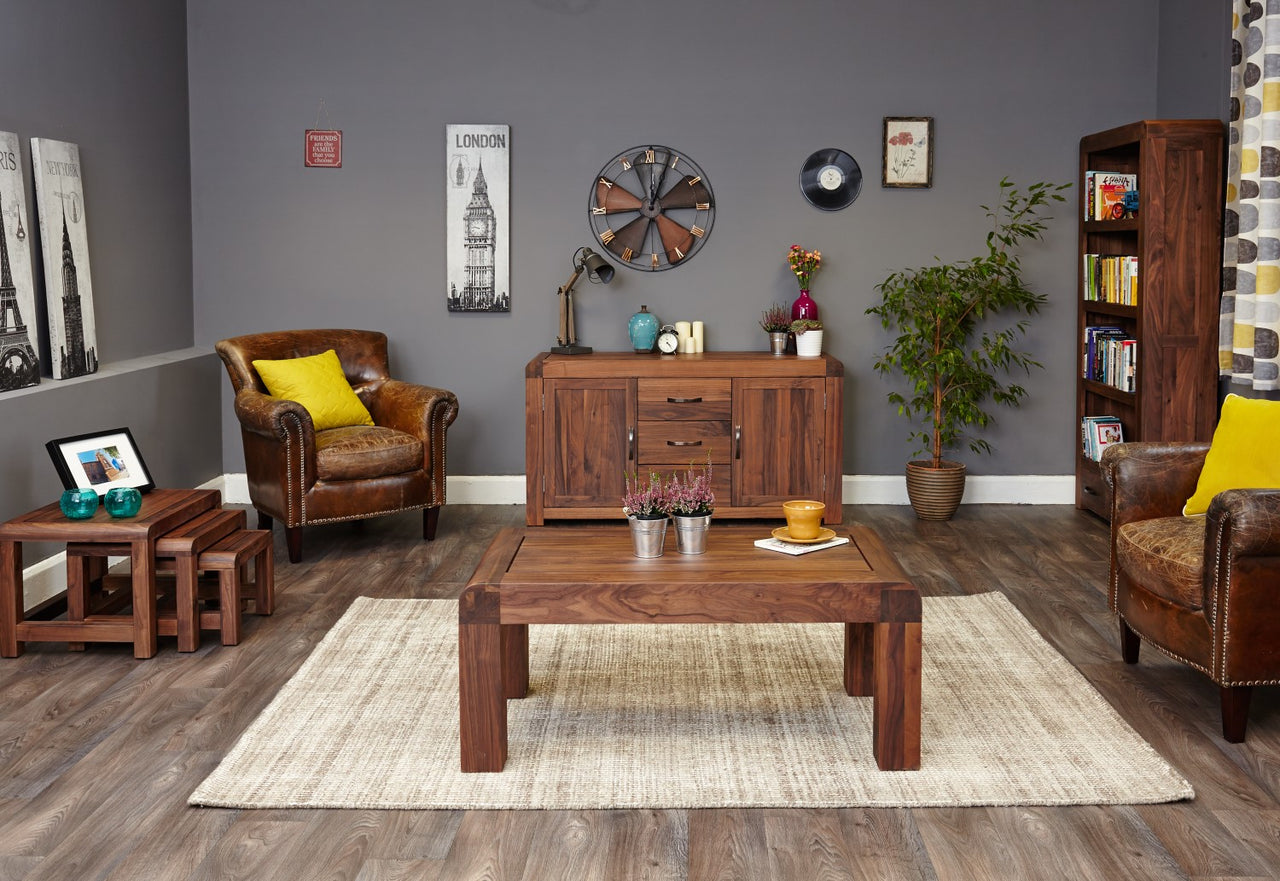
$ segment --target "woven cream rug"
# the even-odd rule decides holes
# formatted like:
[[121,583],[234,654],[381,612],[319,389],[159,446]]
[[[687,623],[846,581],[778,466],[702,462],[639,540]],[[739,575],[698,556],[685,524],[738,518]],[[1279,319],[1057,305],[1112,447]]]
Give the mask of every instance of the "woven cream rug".
[[1051,648],[1002,595],[924,599],[922,768],[914,772],[880,772],[871,754],[871,698],[847,698],[841,689],[842,629],[839,625],[532,626],[530,697],[509,702],[509,760],[502,774],[462,774],[459,769],[455,602],[359,598],[190,800],[193,805],[256,808],[629,808],[1028,805],[1147,803],[1193,798],[1191,785],[1138,736],[1066,660]]

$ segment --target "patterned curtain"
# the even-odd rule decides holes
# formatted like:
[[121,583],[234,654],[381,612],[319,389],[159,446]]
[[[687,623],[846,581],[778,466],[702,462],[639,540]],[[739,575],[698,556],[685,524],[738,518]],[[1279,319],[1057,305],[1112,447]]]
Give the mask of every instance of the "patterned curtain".
[[1231,119],[1226,202],[1223,284],[1219,339],[1219,376],[1256,393],[1280,390],[1280,8],[1275,4],[1234,0],[1231,87]]

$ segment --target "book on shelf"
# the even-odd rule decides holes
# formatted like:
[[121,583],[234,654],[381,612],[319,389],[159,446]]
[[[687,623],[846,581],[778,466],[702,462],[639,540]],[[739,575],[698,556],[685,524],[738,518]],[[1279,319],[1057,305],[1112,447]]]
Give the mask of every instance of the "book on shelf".
[[1083,300],[1091,302],[1101,302],[1134,306],[1138,305],[1138,257],[1131,255],[1104,255],[1086,252],[1083,256]]
[[1085,328],[1081,356],[1081,374],[1083,378],[1103,383],[1128,392],[1136,391],[1137,342],[1129,333],[1120,327],[1108,326],[1091,326]]
[[1086,416],[1081,419],[1082,445],[1085,456],[1096,461],[1100,460],[1103,450],[1111,444],[1123,442],[1123,429],[1120,420],[1114,416]]
[[850,538],[846,536],[839,536],[827,541],[808,544],[798,544],[790,542],[785,542],[775,538],[766,538],[757,540],[753,543],[757,547],[790,555],[800,555],[849,543]]
[[1100,220],[1117,219],[1136,214],[1136,207],[1126,207],[1125,194],[1131,191],[1137,192],[1138,184],[1136,174],[1095,170],[1090,170],[1085,173],[1084,191],[1085,195],[1085,220]]

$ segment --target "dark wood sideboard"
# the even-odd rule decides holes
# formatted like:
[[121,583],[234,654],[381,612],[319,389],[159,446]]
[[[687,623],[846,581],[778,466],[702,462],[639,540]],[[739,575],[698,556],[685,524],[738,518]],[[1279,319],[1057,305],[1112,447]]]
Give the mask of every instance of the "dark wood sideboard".
[[651,470],[666,474],[711,460],[717,501],[716,517],[781,517],[780,503],[791,498],[812,498],[826,502],[829,521],[839,522],[842,493],[843,364],[830,356],[803,358],[748,352],[716,352],[668,355],[598,352],[581,355],[538,354],[526,367],[526,434],[527,524],[536,526],[555,519],[620,519],[626,475],[634,473],[645,479]]

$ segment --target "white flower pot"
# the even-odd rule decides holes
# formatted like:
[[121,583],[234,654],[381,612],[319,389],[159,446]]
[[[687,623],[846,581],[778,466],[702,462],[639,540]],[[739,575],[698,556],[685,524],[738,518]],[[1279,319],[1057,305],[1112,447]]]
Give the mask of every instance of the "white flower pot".
[[797,355],[803,357],[811,357],[820,356],[822,351],[822,345],[823,329],[812,329],[795,335]]

